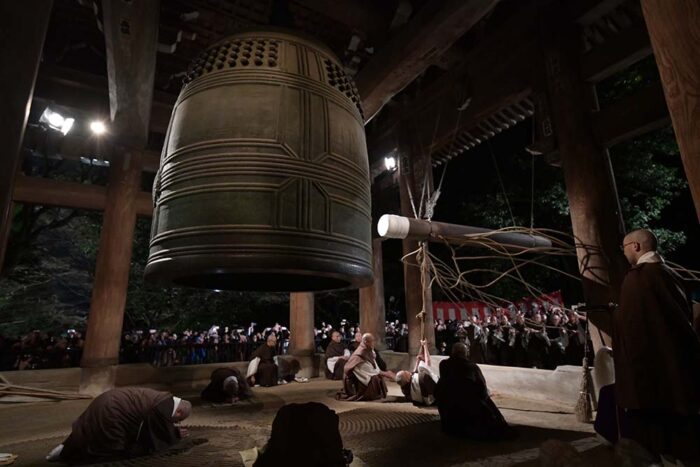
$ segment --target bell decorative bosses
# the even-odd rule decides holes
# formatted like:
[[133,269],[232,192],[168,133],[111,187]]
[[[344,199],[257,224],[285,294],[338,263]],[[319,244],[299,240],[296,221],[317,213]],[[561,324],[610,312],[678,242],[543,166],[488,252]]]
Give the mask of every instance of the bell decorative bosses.
[[291,291],[311,291],[367,286],[372,278],[370,187],[363,119],[357,90],[330,49],[315,41],[280,32],[248,32],[234,35],[212,46],[193,62],[172,114],[153,191],[155,205],[146,278],[159,282],[213,289]]

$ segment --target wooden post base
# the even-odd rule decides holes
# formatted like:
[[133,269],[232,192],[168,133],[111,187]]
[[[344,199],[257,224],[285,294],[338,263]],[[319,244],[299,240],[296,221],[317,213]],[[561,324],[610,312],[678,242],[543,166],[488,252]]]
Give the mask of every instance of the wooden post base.
[[106,391],[115,388],[117,365],[109,365],[111,366],[85,367],[81,368],[81,379],[79,389],[79,393],[89,395],[96,397]]

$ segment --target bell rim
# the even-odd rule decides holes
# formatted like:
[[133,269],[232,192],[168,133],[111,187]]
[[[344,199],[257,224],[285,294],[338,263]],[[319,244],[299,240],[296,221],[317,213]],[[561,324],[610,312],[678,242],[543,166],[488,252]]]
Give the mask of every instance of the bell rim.
[[[216,255],[216,262],[212,261],[211,258],[199,256],[184,256],[164,258],[148,262],[144,271],[144,279],[148,282],[164,285],[214,290],[280,292],[315,292],[358,289],[371,285],[374,271],[369,267],[358,264],[352,264],[353,273],[329,269],[338,262],[315,259],[305,259],[303,264],[296,267],[277,267],[273,270],[259,265],[267,258],[253,257],[245,258]],[[211,284],[211,277],[246,277],[246,283],[257,276],[262,282],[266,277],[287,276],[291,279],[308,279],[309,284],[316,284],[316,287],[283,287],[279,288],[261,287],[250,288],[237,286],[236,282],[232,282],[230,287],[219,285],[215,287],[191,285],[193,281],[200,279],[207,284]],[[331,282],[339,283],[339,287],[325,287],[319,286]],[[280,257],[269,257],[269,261],[280,264]],[[298,258],[291,258],[286,261],[299,263]]]

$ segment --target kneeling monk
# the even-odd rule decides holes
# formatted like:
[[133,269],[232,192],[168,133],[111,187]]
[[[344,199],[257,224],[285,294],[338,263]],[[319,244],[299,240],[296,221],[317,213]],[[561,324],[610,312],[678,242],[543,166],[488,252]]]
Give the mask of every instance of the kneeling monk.
[[396,381],[399,385],[404,396],[415,405],[422,405],[429,406],[435,404],[435,390],[439,377],[434,372],[431,366],[431,359],[426,340],[421,340],[421,350],[416,361],[416,366],[413,373],[406,371],[399,371],[396,375]]
[[331,341],[326,348],[325,354],[326,360],[326,365],[325,374],[328,379],[342,380],[344,375],[344,366],[350,356],[350,352],[341,342],[342,337],[339,331],[332,331]]
[[451,357],[440,362],[440,377],[435,390],[435,395],[441,420],[442,430],[448,434],[476,439],[491,440],[510,438],[514,433],[508,425],[498,409],[489,396],[485,380],[481,371],[477,365],[468,360],[466,344],[456,343],[452,346]]
[[128,387],[111,389],[94,399],[83,413],[72,425],[72,432],[64,442],[52,450],[46,459],[52,461],[97,461],[123,457],[129,457],[154,453],[178,442],[180,438],[187,436],[187,430],[173,425],[189,417],[192,404],[169,393],[146,388]]
[[209,385],[201,392],[201,398],[206,401],[214,403],[220,403],[233,402],[242,399],[250,398],[251,394],[249,387],[246,380],[236,368],[218,368],[212,372]]
[[277,339],[275,334],[271,334],[266,338],[266,343],[257,348],[251,357],[246,376],[248,381],[251,386],[258,384],[265,387],[278,385],[278,367],[275,361],[277,345]]
[[395,374],[390,371],[382,371],[377,364],[374,349],[374,337],[368,333],[362,336],[361,343],[345,364],[344,373],[344,397],[349,400],[368,401],[387,397],[387,388],[383,378],[395,379]]

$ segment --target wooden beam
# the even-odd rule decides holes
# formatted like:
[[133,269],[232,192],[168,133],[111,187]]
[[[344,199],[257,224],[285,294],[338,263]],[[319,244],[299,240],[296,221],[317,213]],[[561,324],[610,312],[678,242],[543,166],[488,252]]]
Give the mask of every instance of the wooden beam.
[[140,1],[102,0],[103,19],[106,49],[110,107],[111,118],[121,144],[141,149],[147,145],[154,83],[159,23],[159,0]]
[[[384,116],[372,127],[368,138],[371,160],[396,146],[397,127],[402,120],[415,119],[414,128],[417,140],[428,150],[435,152],[446,144],[450,144],[455,134],[468,130],[485,117],[509,104],[518,102],[542,85],[541,55],[536,37],[537,25],[536,8],[523,8],[517,10],[464,57],[463,61],[458,67],[443,75],[421,92],[408,109],[399,109],[391,115]],[[464,111],[457,109],[469,101]],[[374,148],[383,148],[379,152]]]
[[105,186],[75,183],[46,178],[20,176],[16,178],[13,200],[18,203],[22,203],[78,209],[96,210],[103,211],[106,203],[106,190]]
[[423,8],[396,36],[389,40],[361,70],[356,78],[356,83],[362,100],[366,121],[371,120],[391,98],[407,86],[456,41],[489,12],[497,4],[498,0],[447,0],[427,2]]
[[149,218],[153,216],[153,201],[151,192],[146,192],[142,191],[137,194],[136,200],[136,215],[143,217],[149,217]]
[[581,71],[583,80],[594,83],[599,82],[612,75],[627,68],[633,64],[652,54],[652,49],[648,33],[644,22],[640,22],[620,32],[617,37],[613,38],[585,53],[581,58]]
[[[37,177],[20,176],[16,178],[13,196],[13,202],[77,209],[104,211],[107,201],[107,188],[103,186],[77,183]],[[145,217],[152,217],[152,201],[150,192],[140,192],[136,198],[136,207],[137,215]]]
[[291,333],[289,345],[289,354],[301,357],[312,357],[315,353],[314,328],[314,292],[296,292],[290,294],[290,329],[297,329]]
[[[429,284],[430,280],[423,277],[415,254],[410,255],[419,248],[419,244],[416,240],[402,239],[402,252],[406,258],[403,265],[404,277],[405,309],[408,328],[408,351],[411,358],[417,355],[420,349],[421,329],[419,314],[425,307],[424,325],[426,330],[426,336],[431,353],[435,353],[435,333],[427,331],[433,329],[432,298],[432,293],[429,285],[424,288],[422,284]],[[426,191],[431,194],[433,190],[433,175],[430,154],[424,151],[421,143],[417,140],[414,127],[407,122],[402,122],[399,132],[399,163],[398,167],[399,177],[400,211],[403,216],[414,217],[411,195],[415,203],[419,202],[423,184],[427,183]]]
[[700,117],[700,61],[697,54],[700,49],[700,34],[698,34],[698,18],[700,18],[700,2],[694,1],[641,0],[643,13],[650,35],[665,94],[688,183],[695,206],[698,219],[700,219],[700,133],[697,128]]
[[618,143],[666,126],[671,122],[662,86],[658,83],[641,90],[630,96],[623,98],[593,115],[593,129],[597,142],[606,147],[610,147]]
[[386,337],[386,325],[385,302],[383,271],[382,242],[380,238],[375,238],[372,243],[374,278],[370,286],[359,289],[359,312],[360,328],[364,333],[369,332],[375,337],[375,347],[379,350],[383,350],[387,347],[385,343]]
[[387,32],[389,24],[391,18],[387,19],[378,14],[381,10],[381,4],[377,3],[373,4],[354,0],[344,0],[341,8],[336,2],[325,0],[296,0],[295,2],[303,7],[318,13],[332,20],[360,33],[364,39],[380,36]]
[[114,386],[114,368],[118,364],[121,335],[128,286],[136,216],[136,203],[141,179],[140,152],[136,150],[125,150],[111,163],[97,259],[87,324],[86,338],[81,360],[81,367],[87,369],[81,372],[80,392],[93,395],[101,393]]
[[570,0],[567,5],[569,9],[570,17],[577,23],[584,26],[593,23],[601,17],[609,13],[628,0]]
[[[590,111],[589,93],[580,77],[578,39],[574,25],[562,20],[561,4],[554,3],[543,11],[541,22],[541,44],[546,67],[546,83],[556,137],[561,160],[577,253],[585,298],[588,304],[601,304],[616,302],[627,265],[619,250],[624,230],[612,169],[607,151],[595,141]],[[591,316],[591,322],[607,333],[611,333],[611,321],[608,315],[602,313],[600,317]],[[610,345],[609,338],[604,338],[593,329],[591,336],[596,350],[603,345]]]
[[52,7],[52,0],[27,0],[18,2],[6,1],[0,3],[0,144],[2,151],[0,158],[0,271],[4,260],[5,251],[12,221],[12,198],[14,179],[21,162],[21,149],[43,47]]

